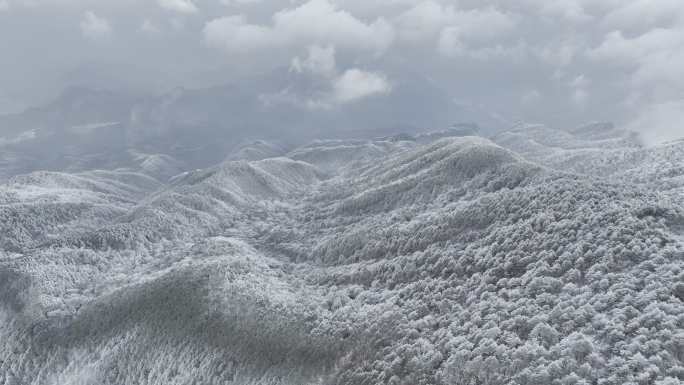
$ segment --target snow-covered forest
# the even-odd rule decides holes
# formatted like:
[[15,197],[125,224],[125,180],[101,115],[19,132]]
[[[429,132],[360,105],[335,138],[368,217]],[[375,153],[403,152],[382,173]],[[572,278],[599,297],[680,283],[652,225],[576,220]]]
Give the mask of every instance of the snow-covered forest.
[[374,140],[318,140],[296,148],[262,141],[240,147],[215,166],[181,173],[181,162],[164,155],[132,154],[140,160],[133,166],[103,170],[35,172],[7,177],[0,185],[0,385],[75,384],[236,384],[576,385],[684,384],[684,140],[645,147],[633,133],[599,123],[565,130],[522,124],[484,139],[455,130],[426,134],[389,136]]

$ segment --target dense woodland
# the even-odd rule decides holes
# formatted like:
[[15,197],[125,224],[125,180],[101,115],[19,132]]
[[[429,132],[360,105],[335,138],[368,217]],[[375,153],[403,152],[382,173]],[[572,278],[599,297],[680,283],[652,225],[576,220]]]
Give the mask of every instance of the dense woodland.
[[0,186],[0,368],[0,384],[456,384],[465,385],[682,384],[684,378],[684,141],[645,147],[634,135],[602,123],[564,131],[524,124],[488,139],[444,133],[417,137],[404,135],[372,141],[317,141],[292,151],[262,142],[228,155],[227,161],[207,169],[186,172],[168,179],[150,171],[176,168],[173,158],[155,157],[154,167],[73,173],[40,172],[12,177]]

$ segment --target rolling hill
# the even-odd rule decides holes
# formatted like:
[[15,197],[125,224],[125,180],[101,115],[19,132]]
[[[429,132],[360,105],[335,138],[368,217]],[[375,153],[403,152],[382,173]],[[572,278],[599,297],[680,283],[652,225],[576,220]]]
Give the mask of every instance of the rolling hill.
[[0,384],[486,384],[679,384],[684,376],[684,141],[646,147],[632,134],[603,123],[564,130],[524,124],[486,139],[457,130],[431,135],[402,135],[372,140],[322,139],[292,149],[262,141],[244,146],[219,164],[167,178],[178,165],[163,157],[144,157],[151,170],[161,170],[164,178],[129,169],[74,172],[37,172],[13,177],[0,186],[0,367]]

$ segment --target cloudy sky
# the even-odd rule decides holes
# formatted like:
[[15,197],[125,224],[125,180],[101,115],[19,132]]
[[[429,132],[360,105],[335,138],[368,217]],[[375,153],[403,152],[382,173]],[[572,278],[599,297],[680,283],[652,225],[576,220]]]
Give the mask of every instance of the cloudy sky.
[[684,135],[684,60],[684,3],[680,0],[424,0],[53,0],[0,0],[0,112],[15,111],[51,98],[71,84],[149,93],[163,92],[177,86],[202,87],[248,79],[282,67],[306,77],[308,90],[288,89],[263,96],[263,103],[276,103],[285,99],[306,109],[334,109],[346,104],[364,103],[373,98],[388,97],[414,74],[446,90],[454,104],[478,106],[513,121],[522,120],[572,126],[584,121],[609,120],[641,131],[650,140],[662,140]]

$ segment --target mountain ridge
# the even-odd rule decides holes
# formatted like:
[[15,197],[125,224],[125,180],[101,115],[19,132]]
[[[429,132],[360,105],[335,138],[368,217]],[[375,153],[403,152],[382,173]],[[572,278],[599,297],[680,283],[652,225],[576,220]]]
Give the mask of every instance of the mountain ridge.
[[[0,349],[0,383],[44,384],[73,382],[190,384],[231,382],[261,384],[444,384],[651,383],[662,385],[684,380],[681,281],[684,277],[684,205],[684,169],[677,167],[684,153],[681,143],[644,148],[613,128],[588,136],[585,127],[560,138],[552,128],[523,128],[489,139],[467,136],[416,140],[411,137],[353,141],[318,141],[263,160],[227,160],[207,169],[186,172],[165,183],[132,171],[93,171],[79,174],[35,173],[0,184],[0,214],[14,231],[5,231],[0,249],[0,337],[6,342]],[[101,220],[93,217],[93,208],[113,210]],[[608,142],[615,146],[612,151],[594,151]],[[21,193],[41,188],[41,194]],[[522,143],[537,142],[532,150]]]

